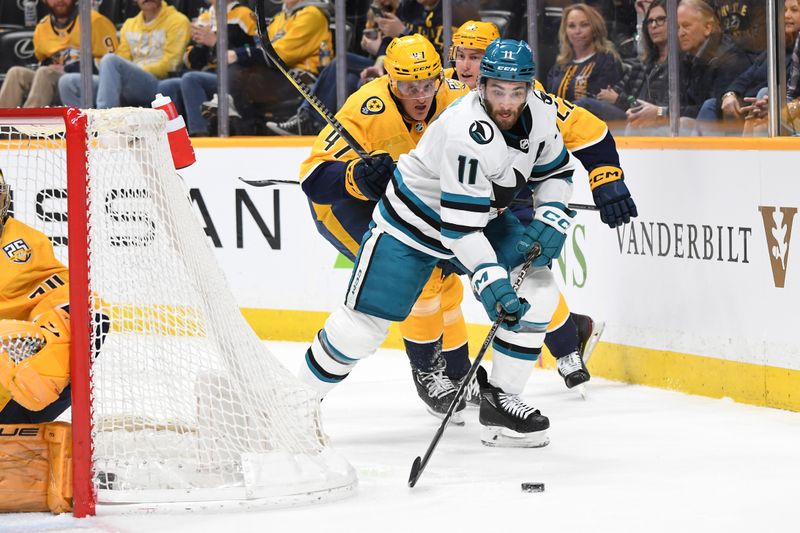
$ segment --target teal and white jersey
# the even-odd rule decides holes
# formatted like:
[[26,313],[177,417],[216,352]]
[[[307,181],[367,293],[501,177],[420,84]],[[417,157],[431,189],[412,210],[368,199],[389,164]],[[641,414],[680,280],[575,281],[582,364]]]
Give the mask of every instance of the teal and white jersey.
[[500,211],[506,208],[522,187],[527,185],[534,190],[535,207],[547,203],[567,204],[572,194],[573,159],[566,148],[556,123],[557,108],[550,96],[535,90],[528,94],[527,103],[516,125],[510,131],[501,131],[486,112],[476,90],[455,102],[434,121],[411,152],[400,157],[392,182],[373,215],[377,228],[413,248],[440,258],[456,257],[470,270],[482,263],[496,262],[495,253],[481,231]]

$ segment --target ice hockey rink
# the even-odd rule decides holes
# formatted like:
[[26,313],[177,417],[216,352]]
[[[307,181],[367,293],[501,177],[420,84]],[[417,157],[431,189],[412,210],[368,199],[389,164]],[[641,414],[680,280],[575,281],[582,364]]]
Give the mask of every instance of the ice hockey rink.
[[[342,500],[308,506],[260,511],[102,516],[78,520],[68,515],[22,514],[0,516],[0,533],[31,531],[124,532],[216,532],[263,531],[286,532],[475,532],[480,531],[607,532],[772,532],[797,530],[796,505],[800,487],[800,418],[794,413],[597,379],[587,385],[587,401],[566,388],[554,370],[535,370],[524,396],[551,418],[550,445],[540,449],[504,449],[481,446],[476,409],[467,410],[465,427],[449,427],[415,489],[408,489],[407,480],[412,460],[425,451],[440,422],[427,413],[415,393],[405,355],[398,350],[383,350],[358,365],[346,382],[329,395],[322,406],[325,429],[335,446],[358,471],[359,485],[354,494]],[[269,343],[271,350],[291,369],[298,365],[306,346],[296,343]],[[519,488],[522,482],[544,482],[544,493],[525,493]]]

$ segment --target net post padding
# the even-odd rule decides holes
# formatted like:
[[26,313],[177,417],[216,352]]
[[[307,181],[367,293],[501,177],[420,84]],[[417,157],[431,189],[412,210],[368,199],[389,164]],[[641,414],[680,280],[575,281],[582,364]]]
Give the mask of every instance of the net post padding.
[[[87,402],[87,439],[78,445],[91,456],[84,488],[90,501],[96,496],[98,513],[133,509],[241,507],[296,504],[347,495],[356,485],[354,469],[326,444],[316,397],[276,360],[243,319],[191,204],[187,188],[173,168],[165,132],[165,113],[142,108],[95,111],[64,111],[65,133],[55,134],[50,124],[37,135],[36,120],[43,126],[54,117],[27,116],[31,124],[19,127],[25,116],[0,113],[0,142],[10,145],[0,154],[14,170],[7,178],[15,192],[20,218],[49,235],[66,235],[65,217],[40,217],[42,212],[64,210],[63,190],[69,173],[69,261],[71,286],[71,313],[86,318],[72,333],[86,340],[76,357],[86,363],[91,385],[73,381],[74,414],[82,401]],[[87,394],[84,400],[75,395],[77,386]],[[53,196],[42,199],[42,191]]]

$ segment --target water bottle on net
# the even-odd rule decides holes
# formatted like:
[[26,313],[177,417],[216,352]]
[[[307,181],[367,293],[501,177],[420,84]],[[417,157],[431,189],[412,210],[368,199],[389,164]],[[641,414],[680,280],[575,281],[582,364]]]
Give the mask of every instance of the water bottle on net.
[[161,110],[166,113],[168,118],[167,125],[167,134],[171,153],[174,165],[177,170],[188,167],[196,161],[195,155],[183,117],[179,115],[175,106],[170,97],[158,93],[151,105],[152,108]]

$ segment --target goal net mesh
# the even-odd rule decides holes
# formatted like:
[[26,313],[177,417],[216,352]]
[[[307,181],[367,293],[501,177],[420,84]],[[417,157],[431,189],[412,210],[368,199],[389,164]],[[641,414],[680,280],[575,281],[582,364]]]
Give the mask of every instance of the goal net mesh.
[[[87,192],[90,302],[71,304],[71,311],[92,314],[91,371],[93,479],[100,503],[257,499],[309,494],[353,487],[355,477],[351,466],[328,447],[320,425],[318,400],[264,346],[241,315],[189,199],[187,187],[174,170],[165,133],[165,114],[154,110],[120,109],[86,112],[88,117],[85,185]],[[49,236],[59,259],[67,264],[67,174],[64,120],[26,118],[4,119],[0,109],[0,165],[13,191],[13,216]]]

